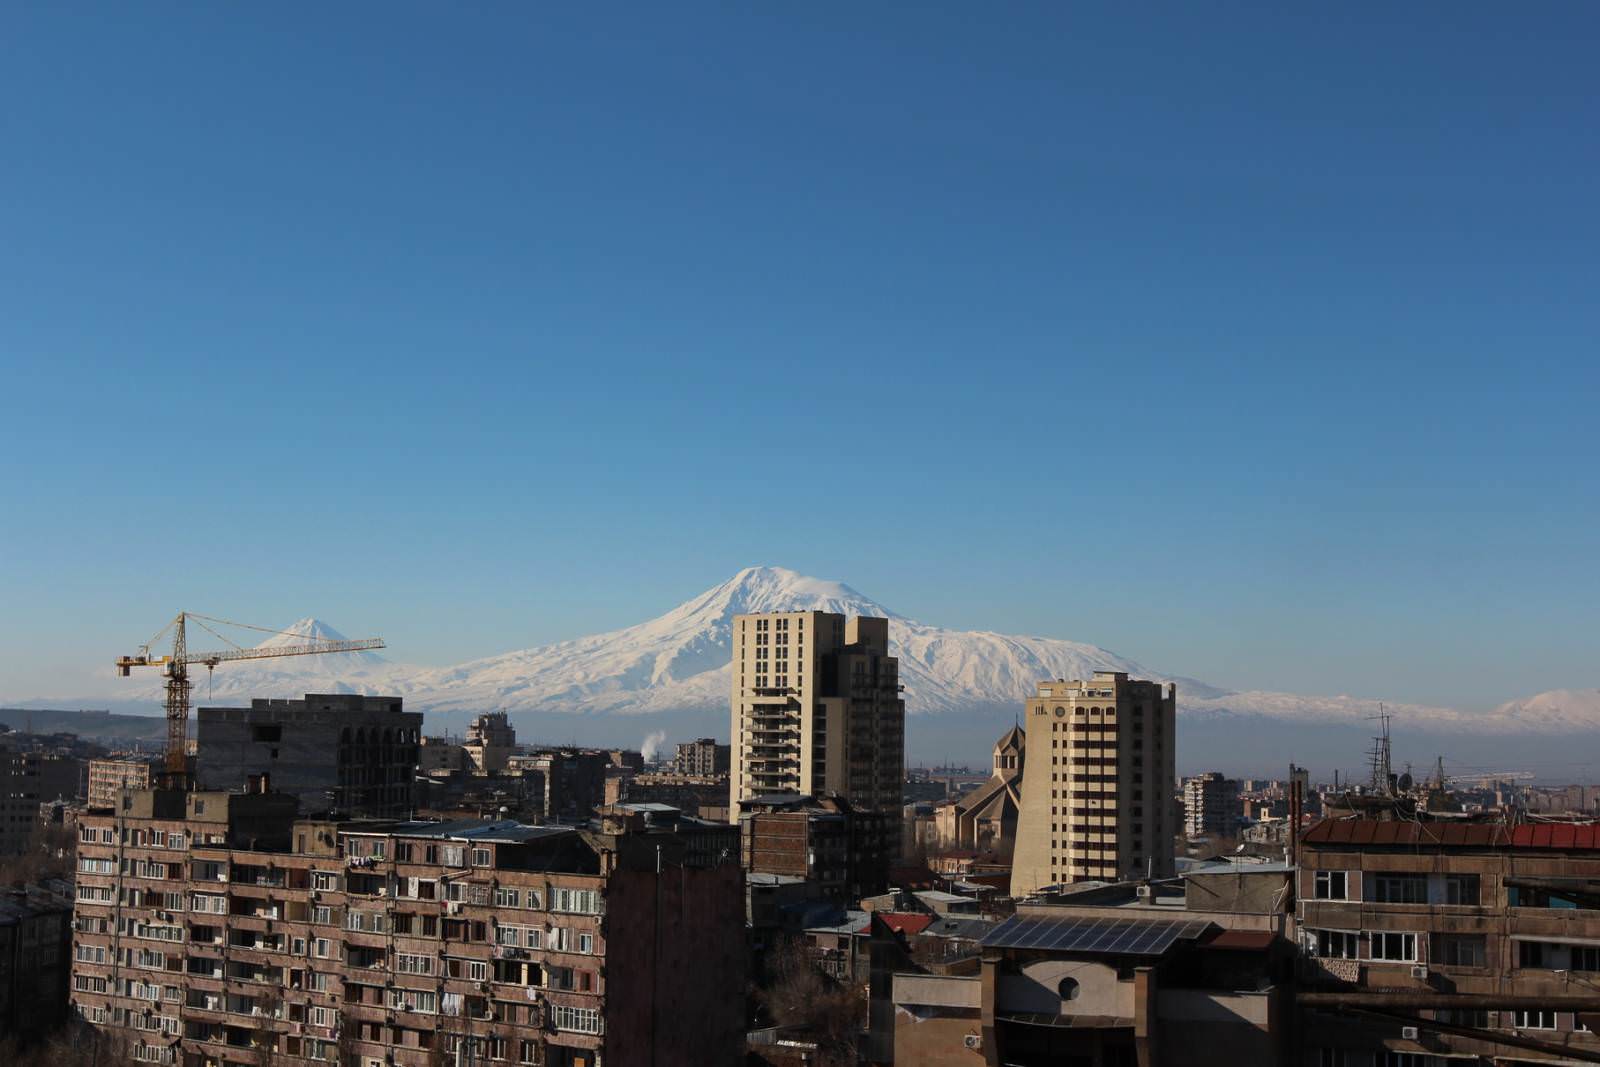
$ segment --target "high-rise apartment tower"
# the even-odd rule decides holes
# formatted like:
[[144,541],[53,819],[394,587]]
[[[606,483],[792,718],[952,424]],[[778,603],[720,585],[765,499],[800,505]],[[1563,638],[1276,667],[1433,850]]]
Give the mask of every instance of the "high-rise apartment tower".
[[1039,683],[1035,696],[1026,702],[1027,772],[1024,777],[1011,884],[1012,895],[1021,896],[1047,885],[1077,881],[1173,876],[1174,802],[1175,686],[1129,678],[1125,672],[1096,671],[1090,680]]
[[[900,694],[897,659],[888,654],[888,619],[813,612],[736,615],[733,621],[732,732],[733,746],[730,780],[730,821],[738,821],[741,800],[779,793],[841,796],[860,809],[900,812],[904,773],[904,702]],[[890,855],[898,855],[898,819],[893,819],[886,843]]]

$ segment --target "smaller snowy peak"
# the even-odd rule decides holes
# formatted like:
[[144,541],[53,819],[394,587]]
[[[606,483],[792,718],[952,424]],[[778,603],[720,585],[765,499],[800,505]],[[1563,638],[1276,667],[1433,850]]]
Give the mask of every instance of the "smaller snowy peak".
[[346,636],[319,618],[311,616],[299,620],[284,630],[269,637],[254,646],[261,649],[266,649],[305,644],[313,642],[349,640]]

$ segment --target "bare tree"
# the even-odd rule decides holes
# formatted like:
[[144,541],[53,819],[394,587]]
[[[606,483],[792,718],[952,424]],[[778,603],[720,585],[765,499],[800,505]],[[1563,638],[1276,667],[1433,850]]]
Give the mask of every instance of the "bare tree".
[[757,1001],[764,1013],[778,1026],[801,1028],[818,1046],[817,1067],[852,1067],[857,1061],[858,1036],[864,1021],[865,1001],[862,989],[842,985],[819,970],[807,944],[799,939],[790,938],[781,942],[766,956],[766,984],[756,992]]

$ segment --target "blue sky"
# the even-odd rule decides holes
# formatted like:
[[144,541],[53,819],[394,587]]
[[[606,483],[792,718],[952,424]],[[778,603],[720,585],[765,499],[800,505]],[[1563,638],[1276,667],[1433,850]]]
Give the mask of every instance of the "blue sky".
[[41,694],[132,646],[180,608],[273,624],[316,613],[350,634],[383,633],[399,660],[446,663],[639,621],[756,562],[848,581],[901,613],[944,625],[1071,637],[1219,684],[1484,706],[1546,688],[1600,684],[1595,672],[1600,224],[1596,204],[1599,12],[1591,5],[1358,4],[1307,12],[1274,5],[670,5],[446,7],[395,5],[10,5],[0,12],[0,490],[0,698]]

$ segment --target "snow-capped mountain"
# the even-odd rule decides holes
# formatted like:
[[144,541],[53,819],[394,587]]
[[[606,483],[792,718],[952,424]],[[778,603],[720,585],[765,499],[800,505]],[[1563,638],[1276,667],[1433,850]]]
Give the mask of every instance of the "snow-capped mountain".
[[[367,651],[224,663],[210,680],[196,676],[195,704],[323,692],[402,694],[411,707],[451,715],[493,710],[632,716],[660,713],[725,713],[730,687],[732,620],[736,614],[780,610],[810,610],[889,617],[892,651],[899,656],[908,713],[945,718],[1011,716],[1040,679],[1085,677],[1096,669],[1124,670],[1135,676],[1177,682],[1181,712],[1191,721],[1223,723],[1244,718],[1327,725],[1361,724],[1377,710],[1376,699],[1351,696],[1322,697],[1259,691],[1235,692],[1170,674],[1094,645],[1066,640],[947,629],[908,619],[841,582],[812,578],[781,567],[751,567],[650,621],[630,627],[436,669],[399,664]],[[1538,694],[1482,714],[1422,705],[1387,704],[1398,719],[1419,728],[1496,732],[1586,729],[1600,723],[1600,689]],[[259,647],[343,639],[336,629],[309,617]],[[118,703],[159,701],[160,678],[152,672],[134,684],[95,686]]]
[[731,686],[732,620],[737,614],[784,610],[810,610],[891,618],[891,644],[898,657],[908,708],[920,713],[947,713],[996,704],[1015,705],[1042,678],[1081,676],[1096,669],[1116,669],[1151,676],[1141,665],[1096,646],[1060,640],[947,630],[904,618],[847,585],[806,576],[778,567],[752,567],[651,621],[633,627],[475,661],[447,669],[424,672],[406,681],[404,692],[415,701],[444,710],[495,708],[636,713],[725,707]]

